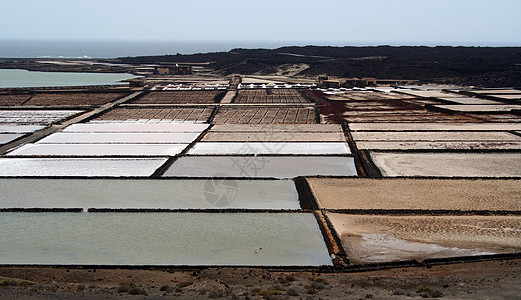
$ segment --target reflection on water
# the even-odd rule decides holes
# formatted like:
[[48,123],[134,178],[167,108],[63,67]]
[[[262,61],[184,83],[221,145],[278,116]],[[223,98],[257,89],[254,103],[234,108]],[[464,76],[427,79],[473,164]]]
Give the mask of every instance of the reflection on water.
[[[240,209],[300,209],[297,192],[293,181],[288,180],[179,180],[121,179],[28,179],[20,178],[14,179],[2,178],[0,182],[0,208],[114,208],[187,209],[235,208]],[[223,200],[227,202],[224,206]]]
[[313,214],[292,214],[246,213],[242,214],[174,213],[0,213],[0,264],[79,264],[112,265],[266,265],[274,266],[311,265],[332,265],[328,252]]
[[65,72],[40,72],[15,69],[0,69],[0,88],[38,87],[69,86],[102,85],[107,85],[122,84],[121,80],[123,80],[138,77],[131,74],[119,73],[87,73]]

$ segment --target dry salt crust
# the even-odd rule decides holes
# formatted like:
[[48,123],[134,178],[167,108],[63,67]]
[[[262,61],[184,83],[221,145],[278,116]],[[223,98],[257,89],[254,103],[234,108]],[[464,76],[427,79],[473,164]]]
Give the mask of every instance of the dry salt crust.
[[393,123],[385,122],[383,123],[350,123],[349,126],[352,131],[502,131],[521,130],[521,123],[461,123],[457,124],[445,123]]
[[521,94],[521,90],[509,89],[490,89],[486,90],[470,90],[469,92],[475,93],[478,94]]
[[494,94],[490,94],[487,96],[491,96],[499,99],[512,100],[521,100],[521,94],[504,95]]
[[400,91],[403,93],[419,97],[427,97],[444,98],[453,97],[458,98],[462,96],[458,94],[439,92],[441,91],[423,91],[417,90],[419,91],[413,90],[407,90],[405,91]]
[[217,173],[221,177],[238,177],[253,178],[257,177],[274,178],[292,178],[300,176],[312,176],[316,175],[331,176],[357,176],[356,168],[353,157],[319,156],[307,156],[303,157],[291,156],[282,157],[266,156],[189,156],[178,158],[170,168],[164,173],[163,177],[215,177]]
[[140,209],[276,209],[300,209],[297,192],[293,181],[289,180],[163,180],[137,179],[40,179],[4,178],[0,181],[0,208],[81,208],[85,210],[89,208]]
[[228,154],[232,155],[245,154],[257,154],[300,155],[343,155],[350,154],[350,150],[347,143],[294,143],[256,142],[241,143],[227,142],[201,142],[195,144],[193,148],[188,151],[188,154],[193,155],[205,155]]
[[430,132],[426,131],[414,132],[376,132],[365,131],[361,132],[352,132],[352,136],[355,141],[380,141],[384,142],[399,141],[504,141],[521,141],[521,137],[515,135],[507,132]]
[[150,176],[161,166],[167,161],[167,158],[143,158],[139,159],[123,158],[40,158],[0,158],[0,177],[14,177],[33,176],[37,177],[60,176],[67,176],[76,177],[80,176],[95,177],[146,177]]
[[388,153],[375,151],[370,153],[372,160],[379,169],[384,177],[412,177],[416,176],[439,177],[521,177],[521,155],[514,153]]
[[440,108],[453,111],[464,112],[474,112],[478,113],[489,112],[509,112],[513,110],[521,110],[521,105],[435,105],[434,107]]
[[389,210],[393,209],[412,210],[446,210],[467,211],[471,210],[510,211],[521,211],[521,180],[483,180],[453,179],[449,180],[435,179],[375,179],[353,178],[307,178],[308,181],[320,207],[327,209],[361,209],[370,210],[374,209]]
[[476,98],[466,97],[457,98],[451,97],[441,97],[437,99],[453,102],[454,104],[470,105],[481,105],[496,104],[500,104],[499,102],[490,100]]
[[175,123],[157,124],[113,123],[104,124],[90,123],[84,124],[74,124],[64,129],[63,132],[99,132],[97,133],[106,132],[125,132],[127,133],[138,132],[201,132],[207,129],[210,125],[206,124],[195,124]]
[[174,156],[180,154],[189,144],[26,144],[6,154],[9,156]]
[[67,118],[80,113],[84,111],[72,110],[2,110],[0,113],[0,123],[6,124],[49,124],[60,121]]
[[37,144],[120,144],[188,144],[195,140],[200,134],[199,132],[163,132],[155,133],[151,132],[133,133],[118,132],[108,133],[101,133],[97,132],[91,133],[71,132],[54,133],[37,142]]
[[0,133],[0,145],[8,143],[20,137],[24,136],[24,134],[5,133],[4,133]]
[[0,213],[0,254],[0,264],[21,264],[100,265],[235,265],[258,266],[313,266],[332,265],[329,254],[313,214],[269,213],[214,214],[206,213]]
[[515,142],[490,141],[474,142],[470,141],[460,142],[448,141],[438,142],[440,141],[432,142],[393,142],[371,141],[362,141],[356,143],[358,149],[369,150],[444,150],[521,150],[521,141]]
[[445,216],[390,216],[368,215],[349,215],[329,213],[327,215],[339,235],[343,245],[351,261],[357,263],[368,263],[431,258],[454,257],[517,252],[521,251],[521,225],[521,218],[513,216],[471,216],[467,217]]

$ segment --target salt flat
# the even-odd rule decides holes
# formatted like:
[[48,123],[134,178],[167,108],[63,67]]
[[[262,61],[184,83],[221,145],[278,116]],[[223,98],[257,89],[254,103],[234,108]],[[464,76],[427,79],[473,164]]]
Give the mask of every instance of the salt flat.
[[446,180],[438,179],[376,179],[354,178],[310,178],[307,179],[320,207],[328,209],[364,209],[369,210],[373,209],[390,210],[396,209],[409,210],[454,210],[458,211],[481,210],[499,211],[497,210],[521,211],[521,180],[457,179]]
[[180,157],[174,163],[164,174],[165,177],[214,177],[217,173],[221,177],[243,177],[254,178],[258,177],[277,178],[293,178],[299,176],[311,176],[315,175],[332,176],[357,176],[357,173],[353,157],[317,156],[275,156],[191,156],[187,157]]
[[516,153],[390,153],[373,151],[371,154],[372,159],[381,172],[384,177],[392,177],[401,176],[412,177],[416,176],[439,177],[521,177],[521,156]]
[[136,176],[143,177],[147,177],[153,174],[157,168],[164,164],[168,160],[165,158],[142,158],[138,159],[124,158],[0,158],[0,177],[36,176],[37,177],[60,176],[69,176],[76,177],[80,176],[97,177],[132,177]]

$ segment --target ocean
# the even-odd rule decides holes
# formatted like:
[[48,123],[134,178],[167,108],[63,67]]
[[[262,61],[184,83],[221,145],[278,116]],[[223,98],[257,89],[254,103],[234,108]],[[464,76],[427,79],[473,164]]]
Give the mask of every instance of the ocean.
[[[187,54],[228,51],[235,48],[275,48],[285,46],[283,42],[205,42],[183,41],[70,41],[33,40],[0,40],[0,58],[75,58],[88,59],[113,58],[135,56],[145,56],[175,54],[179,53]],[[306,45],[306,43],[302,43],[298,45]]]

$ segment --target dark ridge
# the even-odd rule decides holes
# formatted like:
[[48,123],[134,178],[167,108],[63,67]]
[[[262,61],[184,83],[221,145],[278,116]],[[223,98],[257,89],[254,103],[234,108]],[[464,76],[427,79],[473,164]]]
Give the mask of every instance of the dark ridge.
[[208,62],[210,67],[226,75],[235,73],[242,74],[251,74],[255,73],[266,74],[273,73],[281,64],[291,64],[304,63],[311,66],[298,75],[315,76],[324,73],[335,76],[363,78],[367,77],[401,79],[416,79],[426,82],[481,86],[486,87],[502,87],[506,86],[521,87],[521,47],[447,47],[443,46],[431,47],[420,47],[406,46],[396,47],[388,46],[366,47],[348,47],[304,46],[306,47],[284,47],[276,49],[234,49],[228,52],[208,53],[202,54],[130,57],[111,60],[122,63],[201,63]]
[[405,216],[521,216],[521,211],[517,210],[510,211],[506,210],[443,210],[439,209],[435,210],[409,209],[322,209],[325,211],[336,213],[356,215],[382,215]]
[[298,193],[299,201],[300,205],[303,210],[318,210],[319,208],[315,198],[307,181],[304,177],[298,177],[294,179],[294,182]]
[[73,213],[83,212],[83,208],[0,208],[0,212],[75,212]]

